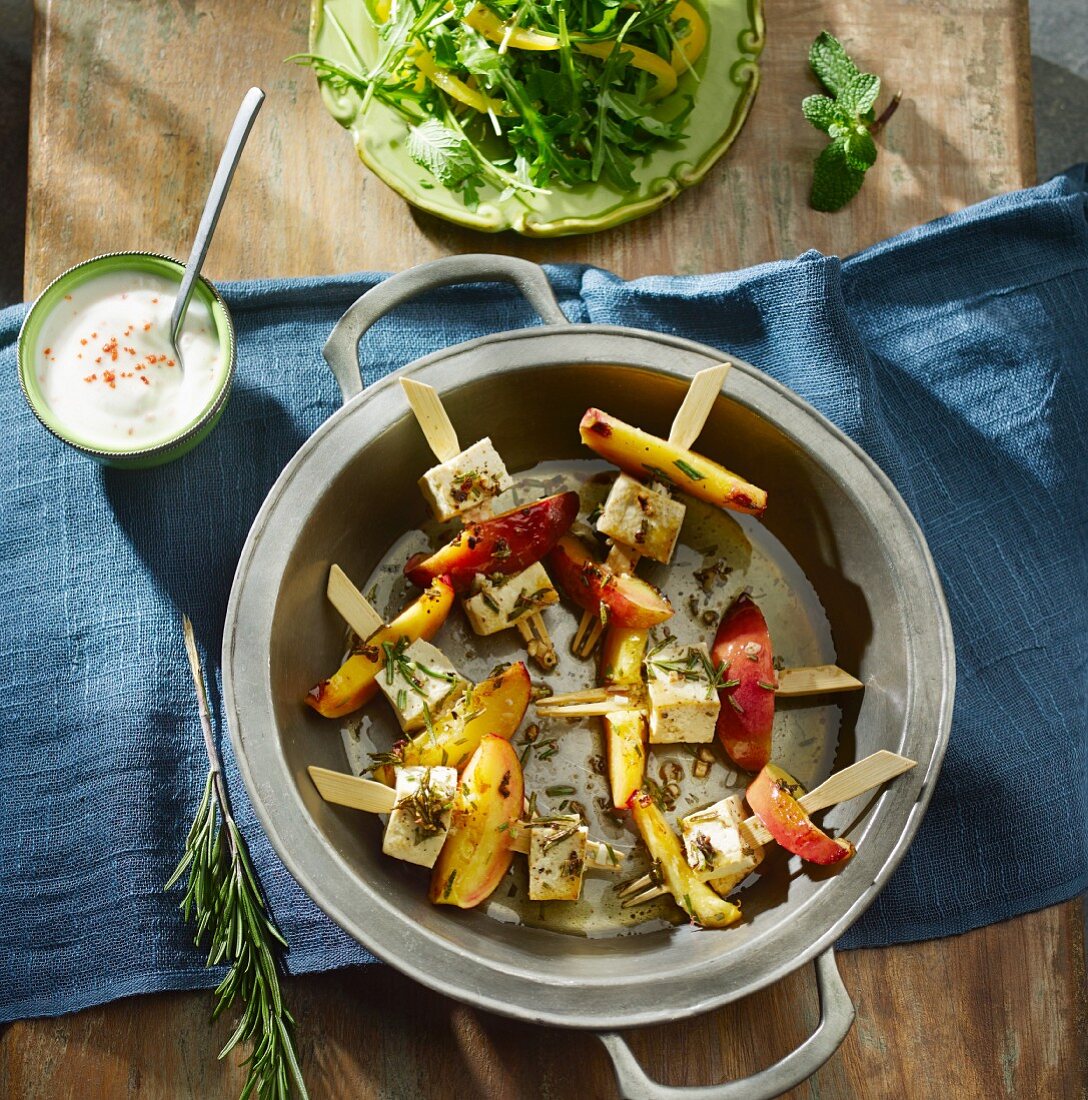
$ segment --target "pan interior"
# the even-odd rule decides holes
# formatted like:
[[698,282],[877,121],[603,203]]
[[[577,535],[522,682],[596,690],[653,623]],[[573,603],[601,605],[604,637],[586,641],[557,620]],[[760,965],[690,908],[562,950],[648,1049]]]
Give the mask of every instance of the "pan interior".
[[[384,748],[394,729],[375,704],[345,748],[338,724],[320,718],[299,703],[309,688],[338,664],[345,628],[323,596],[329,565],[337,561],[364,589],[376,582],[378,608],[389,611],[405,595],[392,573],[404,559],[404,533],[420,529],[427,515],[414,482],[434,461],[400,394],[373,394],[378,410],[350,407],[323,443],[329,477],[295,505],[305,512],[290,519],[294,542],[278,585],[269,650],[270,694],[279,744],[310,822],[358,887],[357,910],[347,916],[365,931],[369,906],[391,906],[431,943],[501,971],[530,971],[542,982],[616,983],[619,958],[631,956],[640,981],[704,967],[726,954],[766,943],[822,892],[856,890],[851,877],[875,875],[862,856],[876,798],[829,809],[824,820],[833,831],[849,828],[860,854],[834,878],[775,852],[759,881],[742,895],[746,921],[728,932],[703,933],[668,926],[669,907],[645,914],[644,935],[630,936],[609,906],[597,918],[544,919],[506,896],[512,879],[504,880],[487,911],[460,912],[426,902],[426,874],[381,855],[379,820],[323,803],[304,773],[307,764],[359,768],[367,739]],[[808,785],[877,748],[902,749],[909,691],[905,602],[887,562],[878,525],[861,511],[851,486],[801,444],[790,425],[777,425],[758,410],[760,382],[734,372],[695,449],[767,488],[771,503],[763,523],[691,507],[681,558],[671,574],[648,572],[685,606],[684,576],[716,546],[734,572],[705,602],[715,610],[746,585],[766,608],[776,649],[791,665],[835,661],[868,683],[863,697],[845,696],[839,705],[784,705],[776,729],[775,754]],[[586,407],[597,406],[664,437],[687,383],[659,371],[623,364],[525,365],[487,378],[423,367],[412,374],[439,387],[463,445],[489,434],[511,469],[543,482],[599,472],[578,440],[577,424]],[[591,816],[593,836],[632,844],[595,806],[606,784],[587,770],[587,757],[600,752],[599,733],[589,726],[557,732],[556,781],[574,785]],[[465,673],[475,678],[517,652],[513,636],[479,640],[448,624],[438,640]],[[546,613],[561,653],[561,675],[549,678],[558,691],[591,683],[594,670],[565,651],[576,617],[565,604]],[[729,794],[744,781],[719,758],[701,789],[684,780],[697,806]],[[532,758],[526,764],[529,787],[547,787],[553,775]],[[696,629],[686,612],[678,616],[677,633],[693,637]],[[595,874],[591,897],[606,891],[605,879]],[[655,777],[662,757],[655,749],[650,766]],[[277,537],[274,513],[264,537]],[[385,426],[373,431],[363,413]]]
[[[594,836],[626,854],[623,875],[590,871],[578,903],[541,903],[528,900],[526,861],[516,857],[511,873],[482,910],[493,919],[587,936],[655,931],[680,919],[679,909],[667,897],[636,908],[622,909],[613,886],[649,869],[649,861],[631,826],[612,812],[600,719],[537,719],[532,707],[515,739],[523,760],[526,787],[541,814],[583,812]],[[667,628],[683,643],[711,642],[718,617],[740,592],[749,592],[762,608],[787,667],[834,663],[830,626],[816,593],[783,545],[756,518],[728,514],[690,499],[676,554],[668,567],[645,561],[639,572],[669,596],[676,611]],[[545,674],[528,661],[516,630],[484,638],[474,634],[462,615],[452,613],[438,640],[444,652],[471,682],[482,680],[502,664],[526,659],[536,684],[562,693],[595,685],[596,661],[575,659],[569,648],[578,623],[578,610],[567,603],[543,612],[561,659],[557,668]],[[838,736],[840,707],[823,699],[809,699],[804,706],[787,703],[778,709],[774,758],[809,788],[830,773]],[[716,743],[707,747],[715,757],[707,777],[694,776],[694,745],[655,745],[650,752],[648,773],[669,803],[669,817],[678,817],[745,788],[747,780]],[[519,473],[516,486],[496,502],[497,511],[572,488],[580,493],[582,518],[602,502],[617,471],[600,460],[546,462]],[[416,592],[403,577],[403,564],[412,554],[447,542],[459,525],[426,522],[394,542],[381,563],[365,578],[355,578],[388,621]],[[390,708],[377,703],[341,727],[347,763],[356,774],[364,774],[372,763],[370,753],[387,750],[401,735]],[[405,867],[420,894],[427,888],[427,871]],[[768,874],[781,876],[785,864],[776,860]],[[670,782],[680,783],[681,795],[674,800]],[[752,875],[752,886],[767,875]]]

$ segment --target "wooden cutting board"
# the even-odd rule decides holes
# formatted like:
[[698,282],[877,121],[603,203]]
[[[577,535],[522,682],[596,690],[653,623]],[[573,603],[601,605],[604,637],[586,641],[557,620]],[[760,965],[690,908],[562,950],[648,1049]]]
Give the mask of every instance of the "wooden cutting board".
[[[763,83],[744,133],[707,180],[657,216],[597,236],[548,242],[473,235],[412,211],[356,162],[349,137],[324,113],[311,75],[282,61],[306,45],[306,3],[184,0],[125,5],[105,0],[39,0],[34,47],[26,289],[30,297],[63,268],[92,254],[121,248],[185,253],[234,108],[251,83],[269,93],[205,269],[214,279],[399,268],[457,251],[504,251],[537,260],[592,262],[629,277],[650,273],[723,270],[793,255],[810,247],[842,254],[969,203],[1035,181],[1026,0],[873,0],[866,2],[778,0],[769,4]],[[857,1022],[837,1056],[790,1096],[801,1098],[1077,1097],[1085,1079],[1083,926],[1080,908],[1068,904],[955,939],[840,955],[843,977],[858,1007]],[[493,1018],[428,992],[386,967],[287,980],[284,990],[299,1024],[300,1055],[313,1097],[612,1097],[616,1093],[606,1058],[592,1037]],[[231,1026],[208,1027],[209,995],[191,992],[130,999],[63,1018],[16,1023],[0,1034],[0,1095],[23,1098],[236,1096],[245,1076],[234,1060],[214,1060]],[[861,64],[904,92],[904,103],[885,133],[880,158],[860,196],[841,214],[816,214],[804,202],[820,136],[801,119],[799,101],[815,88],[805,66],[808,44],[823,27],[835,32]],[[699,1084],[754,1072],[802,1042],[819,1018],[810,967],[772,987],[707,1017],[636,1033],[631,1043],[652,1074],[672,1084]]]

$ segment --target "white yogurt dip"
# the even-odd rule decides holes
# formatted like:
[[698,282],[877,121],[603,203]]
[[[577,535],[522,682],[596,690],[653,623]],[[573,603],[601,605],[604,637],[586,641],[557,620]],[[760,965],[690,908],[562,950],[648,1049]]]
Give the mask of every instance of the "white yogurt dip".
[[107,449],[150,446],[174,436],[192,424],[208,404],[221,381],[225,356],[209,306],[194,293],[178,340],[183,362],[178,362],[169,341],[169,320],[179,285],[166,277],[137,270],[113,270],[85,280],[56,304],[42,324],[31,361],[42,398],[65,429],[86,445]]

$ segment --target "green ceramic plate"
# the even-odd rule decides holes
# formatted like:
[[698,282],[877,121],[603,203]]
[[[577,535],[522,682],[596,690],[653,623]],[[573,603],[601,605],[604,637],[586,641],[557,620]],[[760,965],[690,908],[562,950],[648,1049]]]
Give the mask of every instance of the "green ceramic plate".
[[[499,192],[484,188],[477,208],[467,207],[460,196],[439,184],[410,158],[406,148],[407,128],[400,116],[381,103],[372,103],[364,118],[360,116],[361,98],[353,92],[340,93],[322,81],[320,92],[331,115],[352,134],[359,156],[376,175],[413,205],[453,222],[490,233],[510,229],[529,236],[557,236],[605,229],[653,211],[702,178],[733,141],[744,122],[760,81],[758,58],[764,43],[762,0],[698,0],[709,23],[708,44],[695,67],[696,73],[682,76],[677,92],[693,94],[695,103],[683,141],[657,149],[634,173],[638,189],[625,193],[603,183],[581,185],[572,189],[555,189],[547,196],[499,200]],[[310,51],[335,59],[351,69],[359,67],[347,37],[368,65],[374,61],[379,40],[365,5],[359,0],[313,0],[310,36]]]

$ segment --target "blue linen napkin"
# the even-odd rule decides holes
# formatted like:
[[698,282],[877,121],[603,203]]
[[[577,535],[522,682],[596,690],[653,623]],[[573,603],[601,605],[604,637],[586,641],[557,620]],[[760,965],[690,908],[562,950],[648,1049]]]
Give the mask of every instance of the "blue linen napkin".
[[[1088,225],[1084,166],[1037,188],[991,200],[842,260],[815,253],[737,273],[624,281],[592,267],[553,267],[548,272],[568,317],[675,333],[736,353],[800,393],[861,444],[892,477],[925,530],[947,594],[957,643],[958,689],[951,743],[931,808],[907,857],[874,905],[844,937],[842,947],[872,946],[952,934],[1069,898],[1084,890],[1088,876],[1088,786],[1085,762],[1088,557],[1082,428],[1088,414]],[[287,459],[340,402],[319,350],[342,310],[381,276],[363,275],[224,285],[238,328],[240,357],[234,394],[219,429],[190,456],[158,470],[134,473],[99,468],[51,439],[25,407],[15,383],[15,337],[26,307],[0,312],[4,483],[0,487],[0,729],[0,1020],[61,1013],[135,993],[215,984],[163,884],[177,859],[207,770],[178,621],[182,609],[191,615],[210,666],[216,665],[233,568],[254,514]],[[441,292],[399,310],[365,337],[366,382],[448,344],[533,321],[525,304],[508,288],[471,287]],[[295,974],[372,960],[318,911],[280,864],[257,825],[225,736],[222,743],[235,810],[273,910],[291,945],[286,964]]]

